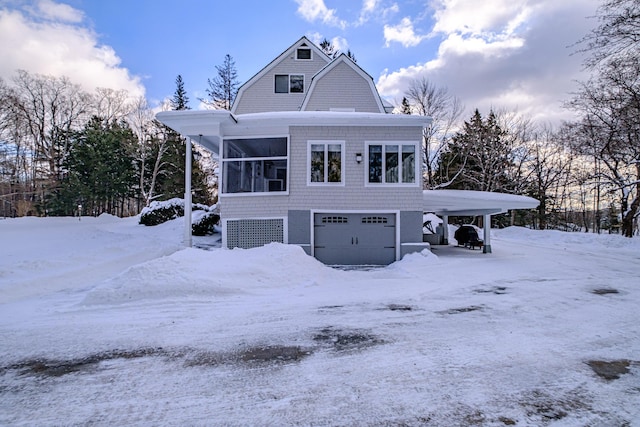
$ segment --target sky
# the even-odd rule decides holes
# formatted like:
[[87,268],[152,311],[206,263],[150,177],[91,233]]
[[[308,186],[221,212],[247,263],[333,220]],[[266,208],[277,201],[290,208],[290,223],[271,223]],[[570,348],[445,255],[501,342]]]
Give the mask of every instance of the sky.
[[200,108],[199,98],[206,98],[207,80],[214,77],[226,54],[234,59],[239,81],[244,83],[303,35],[318,43],[325,37],[344,51],[351,50],[360,66],[372,76],[382,96],[397,106],[411,81],[423,77],[460,99],[467,109],[469,118],[476,107],[485,115],[491,108],[516,111],[538,120],[553,122],[573,117],[561,104],[576,87],[575,81],[587,78],[575,43],[596,24],[594,16],[599,0],[331,0],[243,0],[231,1],[209,0],[0,0],[0,78],[9,81],[18,68],[33,73],[68,77],[90,91],[99,86],[127,90],[133,96],[144,95],[153,106],[174,93],[176,76],[182,76],[192,108]]

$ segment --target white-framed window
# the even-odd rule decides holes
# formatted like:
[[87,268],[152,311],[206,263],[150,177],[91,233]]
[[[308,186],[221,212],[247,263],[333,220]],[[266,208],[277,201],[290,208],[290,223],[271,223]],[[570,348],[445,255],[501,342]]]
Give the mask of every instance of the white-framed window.
[[387,142],[376,142],[365,142],[367,171],[366,181],[367,185],[389,184],[396,185],[417,185],[416,179],[419,175],[419,164],[416,160],[418,151],[418,143],[409,141]]
[[338,141],[310,140],[308,143],[308,159],[307,163],[308,167],[308,185],[344,185],[344,177],[345,141]]
[[275,93],[304,93],[304,75],[298,74],[275,74]]
[[312,52],[310,48],[305,45],[302,45],[302,46],[296,49],[296,59],[299,60],[312,60]]
[[221,184],[222,194],[282,193],[288,191],[288,137],[283,136],[279,137],[254,137],[223,140],[221,161],[222,165]]

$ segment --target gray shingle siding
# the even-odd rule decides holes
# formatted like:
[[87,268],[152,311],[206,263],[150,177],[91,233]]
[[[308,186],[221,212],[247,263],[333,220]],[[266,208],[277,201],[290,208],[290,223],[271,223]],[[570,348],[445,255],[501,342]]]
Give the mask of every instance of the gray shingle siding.
[[[295,60],[295,48],[291,54],[268,70],[257,80],[243,89],[241,98],[236,100],[238,106],[234,106],[235,114],[281,111],[298,111],[311,83],[312,77],[327,64],[327,60],[314,53],[312,60]],[[275,93],[275,74],[301,74],[305,76],[304,83],[304,93]]]
[[[298,126],[290,128],[289,195],[276,195],[272,194],[243,196],[222,196],[221,215],[225,218],[261,218],[286,216],[289,210],[379,210],[422,211],[422,189],[420,184],[410,187],[397,187],[389,186],[365,187],[366,156],[364,156],[365,141],[421,141],[422,127],[401,127],[381,126],[377,127],[343,126]],[[345,162],[343,166],[345,182],[345,186],[307,186],[307,144],[309,140],[338,140],[345,141]],[[356,153],[363,153],[363,163],[356,164]]]
[[333,108],[341,108],[347,109],[352,108],[357,112],[368,112],[381,113],[378,103],[368,81],[348,65],[342,62],[330,70],[315,81],[315,87],[313,91],[309,96],[305,108],[306,111],[327,111]]

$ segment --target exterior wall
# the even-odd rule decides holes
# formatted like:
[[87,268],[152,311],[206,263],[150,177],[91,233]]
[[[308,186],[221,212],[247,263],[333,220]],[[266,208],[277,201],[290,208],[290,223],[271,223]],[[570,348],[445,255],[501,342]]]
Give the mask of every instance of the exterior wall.
[[[422,211],[422,192],[421,181],[410,187],[386,186],[364,187],[367,169],[365,151],[365,141],[420,141],[422,136],[422,127],[395,127],[391,126],[367,127],[352,126],[348,127],[290,127],[290,155],[291,169],[289,209],[380,210],[386,209],[397,210]],[[307,186],[307,140],[345,140],[344,186]],[[356,161],[356,153],[362,153],[364,159],[359,165]]]
[[371,86],[368,81],[359,74],[343,61],[330,70],[315,82],[315,87],[308,100],[305,107],[305,111],[327,111],[333,108],[352,108],[357,112],[368,112],[381,113],[378,103],[372,92]]
[[300,245],[304,249],[307,254],[311,255],[311,211],[307,210],[290,210],[288,213],[288,243]]
[[413,242],[422,242],[423,240],[422,228],[423,222],[423,213],[421,209],[420,211],[400,211],[400,222],[401,226],[400,231],[400,243]]
[[[282,111],[298,111],[309,88],[313,76],[328,63],[328,59],[314,52],[311,60],[295,60],[296,49],[294,47],[289,55],[285,56],[279,63],[273,65],[257,80],[243,89],[241,98],[236,99],[237,105],[234,105],[234,114]],[[304,93],[275,93],[275,74],[304,74]]]
[[[268,194],[237,196],[229,196],[221,195],[221,217],[226,218],[265,218],[286,216],[289,210],[381,210],[388,209],[406,211],[422,212],[422,189],[419,176],[416,185],[412,187],[387,185],[365,187],[366,170],[365,141],[421,141],[422,127],[372,126],[368,127],[356,126],[301,126],[290,128],[289,167],[289,194]],[[344,186],[307,186],[307,140],[345,140]],[[363,161],[359,165],[356,161],[356,153],[363,153]],[[417,231],[421,234],[421,221]]]

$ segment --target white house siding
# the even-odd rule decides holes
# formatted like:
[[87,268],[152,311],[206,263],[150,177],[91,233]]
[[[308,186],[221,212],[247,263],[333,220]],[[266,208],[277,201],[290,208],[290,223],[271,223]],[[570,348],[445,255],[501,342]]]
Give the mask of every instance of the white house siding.
[[327,111],[333,108],[346,109],[353,109],[357,112],[369,112],[380,113],[378,101],[374,96],[370,83],[366,79],[343,61],[330,70],[320,78],[316,79],[314,90],[310,95],[305,107],[305,111]]
[[[290,54],[276,64],[267,69],[265,73],[257,80],[243,89],[241,98],[237,100],[237,106],[234,106],[234,113],[239,114],[280,111],[298,111],[309,88],[313,76],[327,64],[327,60],[314,52],[311,60],[295,60],[296,49],[292,49]],[[275,74],[304,74],[304,93],[275,93]]]

